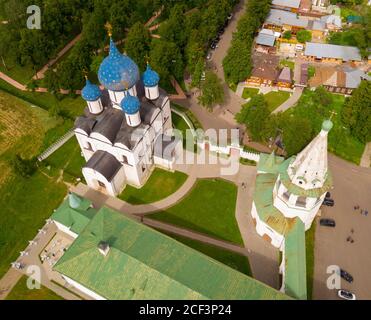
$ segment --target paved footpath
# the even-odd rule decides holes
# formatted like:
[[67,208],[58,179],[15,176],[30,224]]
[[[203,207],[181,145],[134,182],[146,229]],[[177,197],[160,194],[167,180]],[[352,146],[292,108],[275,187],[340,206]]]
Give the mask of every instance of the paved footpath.
[[370,142],[366,144],[364,152],[361,159],[360,164],[361,167],[370,168],[371,166],[371,142]]
[[277,114],[279,112],[284,112],[292,107],[296,105],[296,104],[299,100],[302,94],[304,89],[301,87],[295,87],[293,93],[288,100],[287,100],[272,112],[273,114]]

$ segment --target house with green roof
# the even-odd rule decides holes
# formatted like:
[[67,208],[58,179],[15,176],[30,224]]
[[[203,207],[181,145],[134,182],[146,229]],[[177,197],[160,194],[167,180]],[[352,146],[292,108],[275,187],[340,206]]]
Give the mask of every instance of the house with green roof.
[[[104,207],[94,214],[83,229],[78,230],[78,236],[53,268],[57,272],[71,285],[95,299],[106,300],[148,299],[152,300],[183,299],[232,299],[241,300],[290,299],[287,295],[268,286],[229,267],[179,242],[124,215]],[[65,209],[66,201],[53,217],[61,223],[67,223],[66,227],[71,228],[70,211]]]
[[283,257],[279,272],[283,273],[282,290],[291,296],[300,299],[306,299],[306,268],[305,245],[305,231],[309,229],[322,204],[325,197],[332,185],[332,180],[327,161],[327,143],[328,133],[333,125],[329,119],[323,122],[321,132],[296,156],[286,159],[279,157],[274,154],[261,154],[257,169],[257,175],[251,212],[257,233],[283,252]]

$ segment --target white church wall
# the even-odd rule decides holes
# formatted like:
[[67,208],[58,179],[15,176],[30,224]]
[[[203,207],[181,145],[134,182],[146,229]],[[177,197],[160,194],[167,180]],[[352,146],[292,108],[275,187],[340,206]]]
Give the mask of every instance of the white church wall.
[[103,110],[103,106],[101,100],[102,99],[99,99],[95,101],[89,101],[87,102],[89,110],[92,114],[100,114]]
[[78,236],[79,235],[70,230],[70,228],[55,220],[52,221],[56,224],[56,225],[58,229],[59,230],[68,235],[74,238],[75,240]]
[[268,235],[269,236],[271,240],[271,244],[282,251],[283,249],[284,240],[284,236],[280,234],[271,228],[264,222],[261,220],[257,212],[257,210],[254,201],[253,203],[251,213],[256,222],[256,230],[259,235],[263,237],[264,235]]
[[125,92],[123,91],[114,91],[108,90],[110,99],[112,102],[113,107],[117,109],[122,110],[120,106],[120,104],[122,100],[125,96]]
[[[294,218],[298,217],[305,225],[306,229],[308,229],[311,225],[314,218],[318,212],[319,208],[321,205],[323,201],[319,201],[317,205],[310,209],[308,209],[293,207],[289,206],[280,196],[276,196],[274,199],[274,206],[287,218]],[[322,198],[324,199],[325,194]],[[292,195],[290,198],[291,199]]]
[[62,278],[66,280],[67,283],[85,294],[90,297],[96,300],[108,300],[103,297],[99,295],[93,291],[89,289],[77,282],[66,276],[62,274]]
[[145,87],[145,94],[146,98],[150,100],[154,100],[158,98],[159,96],[159,90],[158,86],[153,86],[155,87]]
[[[110,182],[102,175],[98,172],[90,168],[89,168],[84,167],[82,171],[88,186],[94,189],[99,190],[111,196],[115,196],[120,192],[120,188],[116,186],[114,182]],[[103,188],[99,185],[98,181],[104,184],[106,188]],[[118,181],[120,181],[121,175],[118,179]]]

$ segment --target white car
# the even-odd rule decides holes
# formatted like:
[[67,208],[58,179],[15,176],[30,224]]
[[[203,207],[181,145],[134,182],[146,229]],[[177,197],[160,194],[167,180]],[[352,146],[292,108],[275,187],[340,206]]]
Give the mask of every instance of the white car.
[[343,299],[348,300],[356,300],[356,298],[355,294],[352,293],[346,290],[339,290],[338,292],[338,296]]

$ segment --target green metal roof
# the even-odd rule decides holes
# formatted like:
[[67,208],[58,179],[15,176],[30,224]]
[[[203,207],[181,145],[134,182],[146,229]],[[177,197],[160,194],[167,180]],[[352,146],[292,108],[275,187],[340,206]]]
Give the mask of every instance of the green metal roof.
[[[240,299],[290,299],[286,295],[225,265],[201,253],[186,246],[163,234],[107,208],[102,208],[94,217],[85,229],[58,262],[54,269],[107,299],[113,300],[130,299]],[[99,251],[97,246],[103,241],[110,245],[110,252],[104,257]]]
[[307,299],[306,266],[306,257],[305,234],[305,228],[303,222],[298,218],[296,218],[291,229],[287,234],[285,238],[285,292],[292,297],[305,300]]
[[[89,223],[96,213],[96,210],[90,207],[91,203],[89,200],[80,198],[79,206],[73,209],[70,204],[71,200],[71,195],[69,195],[57,210],[53,214],[50,218],[64,225],[69,228],[73,232],[77,234],[81,233]],[[76,199],[77,195],[73,195],[74,203],[77,204]]]
[[284,235],[291,229],[292,222],[294,219],[285,218],[283,214],[273,205],[273,189],[277,178],[277,174],[258,174],[256,180],[255,188],[253,197],[256,208],[260,219],[277,232]]

